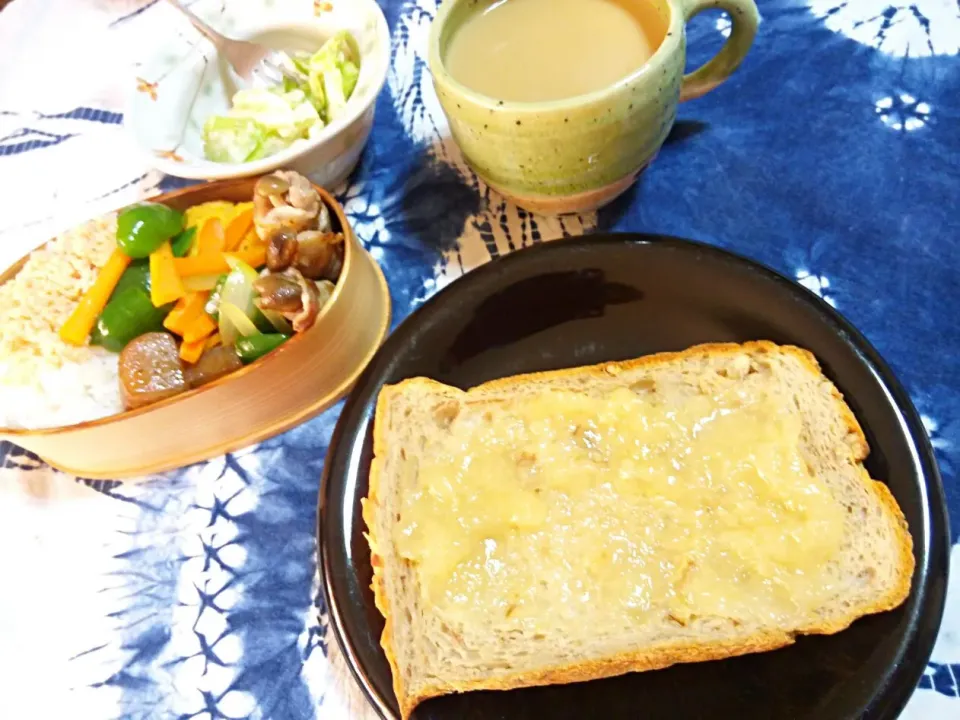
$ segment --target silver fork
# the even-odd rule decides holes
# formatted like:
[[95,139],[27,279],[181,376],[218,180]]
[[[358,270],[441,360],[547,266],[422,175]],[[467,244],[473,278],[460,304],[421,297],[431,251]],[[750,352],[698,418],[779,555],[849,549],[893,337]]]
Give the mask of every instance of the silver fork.
[[248,84],[279,85],[285,76],[299,83],[306,79],[297,70],[286,53],[272,49],[260,44],[228,38],[209,26],[178,0],[167,1],[184,14],[195,28],[208,39],[232,67],[241,80]]

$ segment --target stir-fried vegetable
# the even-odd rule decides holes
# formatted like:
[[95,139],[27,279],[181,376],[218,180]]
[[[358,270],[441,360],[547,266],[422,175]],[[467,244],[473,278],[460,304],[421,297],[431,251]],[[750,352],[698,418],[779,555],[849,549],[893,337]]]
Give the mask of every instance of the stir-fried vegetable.
[[219,307],[223,286],[227,278],[227,274],[223,274],[219,276],[214,288],[211,291],[207,302],[205,306],[205,312],[215,320],[219,319]]
[[[259,310],[255,304],[256,294],[253,283],[259,278],[257,271],[234,255],[225,254],[227,261],[232,268],[220,288],[219,299],[215,307],[208,303],[209,314],[217,317],[221,336],[225,343],[233,344],[238,335],[248,335],[253,333],[246,331],[252,327],[255,332],[275,330],[276,325]],[[245,317],[245,322],[229,315],[225,317],[222,311],[223,305],[230,305]],[[289,329],[282,317],[276,321],[281,323],[281,329]]]
[[184,213],[186,226],[198,228],[202,226],[205,221],[211,217],[217,217],[223,222],[229,223],[237,211],[251,203],[244,203],[236,204],[225,201],[210,201],[187,208]]
[[225,235],[222,223],[218,218],[209,218],[203,224],[197,237],[197,255],[204,255],[222,252],[225,248]]
[[240,359],[246,364],[254,361],[267,354],[278,347],[289,339],[290,335],[276,333],[272,334],[260,334],[238,339],[236,343],[236,352]]
[[147,261],[142,260],[131,262],[122,275],[116,285],[111,296],[111,300],[120,293],[129,287],[137,287],[149,293],[150,285],[149,265]]
[[[230,267],[226,257],[226,253],[216,253],[205,255],[198,255],[182,258],[175,258],[174,267],[178,275],[182,277],[216,274],[229,271]],[[242,250],[231,254],[252,267],[259,267],[265,265],[266,255],[266,248],[261,245],[249,250]]]
[[231,273],[240,273],[253,290],[252,310],[247,313],[250,318],[258,328],[265,332],[271,332],[275,331],[285,334],[292,332],[290,324],[280,313],[260,308],[256,301],[256,284],[260,278],[259,273],[238,254],[225,255],[226,260],[231,269]]
[[253,228],[253,208],[251,203],[250,206],[235,216],[226,227],[223,250],[231,252],[235,251],[239,249],[243,240]]
[[171,247],[173,255],[178,258],[186,256],[190,251],[194,244],[196,237],[197,231],[195,227],[187,227],[171,240]]
[[181,277],[185,289],[190,292],[207,291],[213,290],[216,285],[218,280],[221,275],[214,273],[207,275],[192,275]]
[[181,344],[179,350],[179,357],[187,363],[192,364],[196,363],[201,357],[205,349],[205,339],[202,338],[198,340],[190,341],[184,340]]
[[117,248],[111,255],[92,285],[83,296],[72,314],[60,329],[59,334],[62,340],[69,344],[80,346],[86,342],[98,316],[107,304],[117,284],[131,261],[129,256]]
[[225,344],[234,345],[241,336],[248,337],[261,333],[249,317],[238,307],[230,302],[222,301],[219,310],[219,332],[222,340]]
[[204,340],[218,330],[218,324],[213,321],[207,313],[203,313],[188,324],[184,331],[182,336],[185,342],[192,342]]
[[175,265],[178,259],[174,258],[169,241],[164,241],[149,257],[149,262],[151,281],[151,299],[156,307],[174,302],[185,295],[187,291],[184,287]]
[[221,308],[224,303],[229,303],[238,308],[252,321],[254,311],[256,307],[254,303],[255,295],[253,283],[257,275],[256,271],[251,269],[252,274],[244,271],[250,266],[242,265],[235,258],[229,257],[228,262],[234,265],[227,277],[221,289]]
[[146,202],[133,205],[121,211],[117,219],[117,245],[129,257],[139,259],[146,258],[164,243],[179,234],[183,228],[183,214],[160,203]]
[[145,333],[162,330],[165,317],[170,310],[170,306],[154,307],[148,291],[135,285],[128,285],[122,289],[118,288],[100,315],[91,335],[91,344],[98,345],[112,352],[119,352],[133,339]]
[[[123,210],[118,221],[117,247],[60,332],[63,340],[80,346],[88,341],[120,354],[120,380],[126,406],[137,407],[184,391],[230,372],[273,351],[294,334],[310,328],[331,296],[344,262],[344,237],[332,227],[330,212],[307,179],[292,172],[278,172],[258,180],[253,202],[236,204],[216,201],[195,206],[182,213],[156,203],[142,203]],[[349,45],[328,50],[326,59],[339,69],[349,59]],[[327,77],[321,73],[325,99]]]
[[204,307],[208,297],[206,292],[194,292],[186,295],[179,300],[176,305],[168,314],[162,324],[170,331],[182,336],[191,323],[204,313]]

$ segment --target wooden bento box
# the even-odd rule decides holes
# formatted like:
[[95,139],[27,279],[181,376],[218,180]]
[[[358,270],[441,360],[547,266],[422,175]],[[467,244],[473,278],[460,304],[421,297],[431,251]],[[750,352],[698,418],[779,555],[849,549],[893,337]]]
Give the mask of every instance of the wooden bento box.
[[[390,296],[382,270],[357,241],[339,203],[323,189],[314,187],[329,210],[333,229],[344,234],[343,264],[335,288],[311,328],[297,334],[264,357],[220,379],[147,406],[76,424],[37,430],[0,428],[0,437],[33,452],[58,469],[84,477],[117,479],[156,473],[207,459],[263,440],[295,426],[327,408],[346,394],[372,357],[388,331],[390,316]],[[251,200],[257,177],[208,183],[168,193],[151,199],[179,210],[217,199],[235,203]],[[0,285],[8,281],[22,269],[29,255],[0,275]]]

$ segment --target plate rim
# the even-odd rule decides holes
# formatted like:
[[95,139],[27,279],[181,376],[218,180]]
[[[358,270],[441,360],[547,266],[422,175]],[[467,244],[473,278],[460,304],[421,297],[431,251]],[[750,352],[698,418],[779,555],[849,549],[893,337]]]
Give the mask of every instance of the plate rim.
[[[656,245],[701,252],[728,264],[738,265],[783,289],[793,297],[812,306],[835,333],[841,335],[889,393],[894,405],[905,421],[904,431],[914,451],[914,467],[919,471],[926,524],[926,561],[914,570],[917,596],[910,633],[903,635],[898,663],[887,667],[877,683],[878,691],[862,711],[861,720],[895,720],[914,694],[936,642],[945,608],[951,538],[945,491],[932,444],[918,412],[903,384],[869,340],[839,311],[814,292],[770,266],[741,253],[712,244],[660,233],[602,231],[542,242],[497,257],[461,275],[410,312],[387,337],[356,382],[341,411],[327,449],[319,488],[317,512],[317,562],[329,624],[352,677],[376,713],[385,720],[399,719],[389,699],[382,698],[362,671],[358,655],[344,633],[342,609],[333,589],[335,581],[330,561],[325,519],[327,511],[333,461],[348,426],[347,418],[356,412],[369,413],[368,403],[361,403],[359,391],[380,373],[378,366],[403,346],[402,339],[424,318],[443,309],[449,297],[498,273],[506,263],[535,262],[532,258],[574,246],[587,249],[597,245]],[[933,622],[918,622],[925,615]],[[902,678],[911,678],[909,685]]]

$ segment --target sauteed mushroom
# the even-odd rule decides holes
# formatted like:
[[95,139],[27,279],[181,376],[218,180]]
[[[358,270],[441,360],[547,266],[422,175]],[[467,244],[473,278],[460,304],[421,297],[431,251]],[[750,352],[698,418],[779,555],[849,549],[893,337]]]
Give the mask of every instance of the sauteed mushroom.
[[260,177],[255,184],[255,195],[260,197],[281,196],[289,190],[290,184],[280,172]]
[[343,260],[343,243],[344,239],[342,234],[316,231],[304,231],[297,235],[297,249],[295,261],[295,266],[306,278],[336,280],[342,268]]
[[298,254],[298,236],[290,230],[280,230],[273,231],[268,240],[266,258],[267,267],[272,272],[281,272],[294,264]]
[[284,272],[279,274],[270,273],[262,276],[254,282],[254,288],[257,292],[259,297],[256,303],[261,309],[277,311],[283,313],[299,313],[303,308],[301,287],[297,279],[288,275]]
[[317,284],[313,281],[304,277],[296,268],[291,267],[279,274],[270,273],[261,277],[253,284],[259,295],[256,301],[257,306],[264,310],[273,310],[281,312],[285,318],[291,321],[295,332],[302,332],[312,326],[323,304],[330,295],[325,291],[322,303]]
[[335,282],[342,271],[344,260],[344,235],[333,232],[329,210],[308,180],[295,172],[279,171],[259,179],[255,187],[254,219],[258,235],[267,241],[266,270],[252,285],[258,296],[254,303],[262,310],[279,312],[292,323],[295,332],[301,332],[312,326],[321,309],[333,292]]

